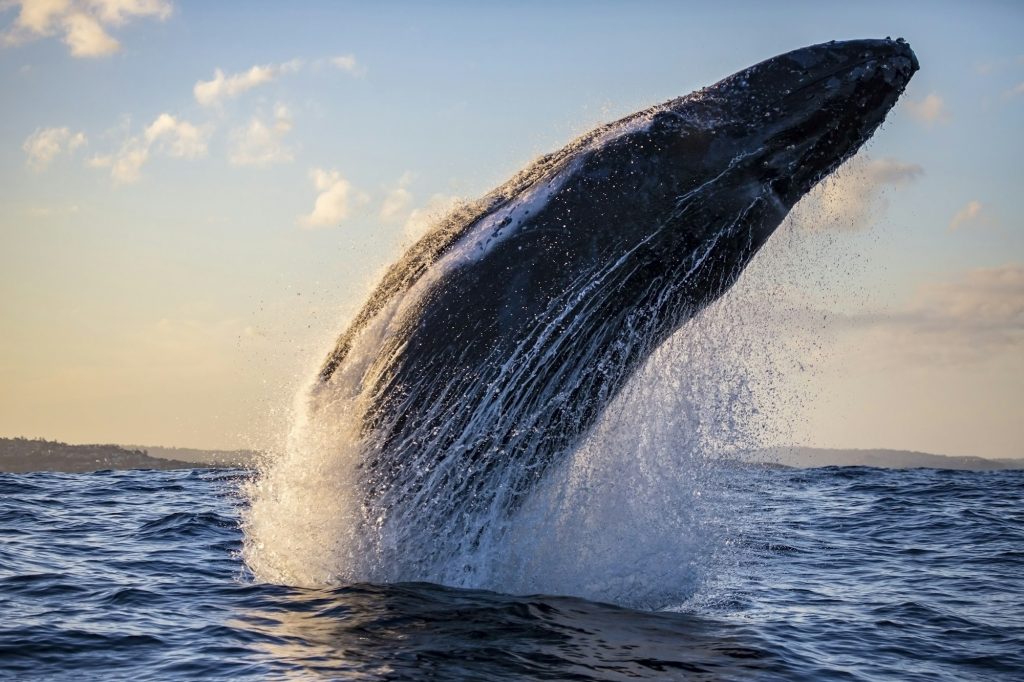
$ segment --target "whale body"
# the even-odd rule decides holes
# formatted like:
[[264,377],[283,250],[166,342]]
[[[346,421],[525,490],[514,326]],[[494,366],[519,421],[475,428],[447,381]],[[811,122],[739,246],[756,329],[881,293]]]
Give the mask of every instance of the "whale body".
[[419,240],[388,271],[325,361],[312,391],[314,413],[342,400],[355,412],[364,455],[358,469],[367,525],[390,528],[394,551],[401,552],[402,537],[434,536],[437,553],[459,551],[488,540],[551,468],[584,437],[604,409],[653,350],[699,311],[725,293],[794,205],[812,187],[855,153],[877,129],[919,66],[904,40],[831,41],[771,58],[701,90],[636,113],[585,134],[557,152],[542,157],[478,201],[459,207]]

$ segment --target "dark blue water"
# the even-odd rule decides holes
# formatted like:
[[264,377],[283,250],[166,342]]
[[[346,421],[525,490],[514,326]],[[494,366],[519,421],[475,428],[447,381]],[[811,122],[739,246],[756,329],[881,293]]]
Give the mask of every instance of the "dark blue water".
[[422,584],[358,585],[320,591],[254,584],[238,557],[241,471],[221,471],[0,474],[0,677],[7,679],[387,679],[488,680],[504,679],[909,680],[1024,680],[1024,472],[893,471],[847,468],[808,470],[738,470],[725,477],[735,518],[730,559],[684,603],[670,612],[648,613],[566,597],[505,595]]

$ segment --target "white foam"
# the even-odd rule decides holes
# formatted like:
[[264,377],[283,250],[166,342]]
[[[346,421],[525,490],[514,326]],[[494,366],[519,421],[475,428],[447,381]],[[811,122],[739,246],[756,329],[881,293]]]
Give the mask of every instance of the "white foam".
[[[543,592],[577,595],[634,606],[657,607],[679,602],[697,587],[728,542],[729,515],[722,505],[712,460],[753,444],[757,423],[751,385],[751,346],[757,346],[756,312],[721,301],[689,323],[653,356],[602,416],[585,441],[560,462],[511,518],[500,493],[471,520],[455,518],[445,537],[419,534],[416,517],[431,514],[430,504],[452,504],[453,500],[432,498],[430,481],[461,464],[454,455],[426,470],[422,491],[406,498],[407,509],[379,509],[366,505],[358,467],[377,446],[362,439],[362,418],[379,372],[402,347],[402,320],[415,313],[424,292],[444,273],[478,256],[512,233],[499,233],[502,224],[514,230],[528,211],[538,211],[575,168],[564,168],[482,222],[408,291],[392,300],[357,337],[329,383],[300,392],[288,447],[250,487],[251,506],[244,516],[246,561],[260,580],[306,586],[372,581],[418,580],[520,593]],[[523,375],[538,346],[536,338],[499,372],[507,388],[531,377]],[[484,404],[474,423],[480,429],[500,418],[501,399],[495,398]],[[598,145],[650,122],[640,117],[586,144]],[[436,433],[423,433],[418,456],[441,459],[428,445],[441,440]],[[513,486],[519,472],[508,470],[491,481],[501,491]],[[602,278],[596,277],[591,294],[604,296]],[[462,541],[458,534],[472,528],[476,542]],[[414,459],[403,464],[413,468],[423,465]],[[584,304],[580,296],[567,307]]]
[[430,553],[437,543],[427,536],[411,546],[405,537],[400,548],[384,523],[365,517],[356,466],[366,454],[356,421],[360,409],[359,366],[386,342],[394,310],[383,316],[356,341],[351,369],[345,367],[344,380],[326,396],[321,389],[311,401],[303,392],[287,450],[252,486],[252,505],[245,515],[245,558],[259,580],[305,586],[371,581],[418,580],[508,592],[569,594],[634,606],[654,608],[678,603],[699,586],[729,541],[729,511],[722,507],[713,460],[749,443],[750,394],[741,345],[752,338],[741,330],[748,319],[727,304],[716,304],[656,352],[604,415],[586,440],[554,470],[503,531],[489,536],[486,544],[443,561]]

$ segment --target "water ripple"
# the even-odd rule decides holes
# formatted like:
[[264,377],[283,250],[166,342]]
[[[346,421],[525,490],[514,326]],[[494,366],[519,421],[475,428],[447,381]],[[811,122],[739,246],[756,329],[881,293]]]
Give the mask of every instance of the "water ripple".
[[238,488],[248,474],[233,471],[101,472],[94,474],[0,474],[0,679],[312,679],[677,680],[1015,680],[1024,667],[1024,472],[981,473],[830,468],[804,471],[738,470],[723,480],[733,496],[732,555],[722,558],[716,578],[692,598],[667,612],[642,612],[570,597],[509,595],[428,584],[354,585],[316,591],[253,583],[239,559]]

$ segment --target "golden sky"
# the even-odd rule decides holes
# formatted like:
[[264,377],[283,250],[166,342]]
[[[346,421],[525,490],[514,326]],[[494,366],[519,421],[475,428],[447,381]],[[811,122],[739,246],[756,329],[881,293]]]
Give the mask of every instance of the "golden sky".
[[738,291],[751,339],[762,335],[776,365],[760,399],[785,438],[803,444],[833,447],[886,447],[983,456],[1024,456],[1024,197],[1021,192],[1024,118],[1024,11],[1016,3],[872,3],[847,5],[728,3],[686,8],[675,3],[521,4],[480,8],[468,3],[396,4],[381,8],[321,1],[282,6],[149,0],[30,0],[0,4],[0,82],[5,93],[0,142],[0,435],[193,447],[262,447],[281,440],[296,391],[306,382],[374,280],[401,248],[458,198],[480,196],[526,163],[593,125],[687,92],[774,54],[825,40],[903,35],[923,64],[902,101],[864,154],[806,200],[745,276]]

